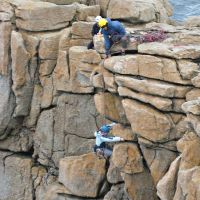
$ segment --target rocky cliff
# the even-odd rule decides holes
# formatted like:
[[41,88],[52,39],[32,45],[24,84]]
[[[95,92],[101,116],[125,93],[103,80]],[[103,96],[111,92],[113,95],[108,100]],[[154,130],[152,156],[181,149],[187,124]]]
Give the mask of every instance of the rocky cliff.
[[[172,9],[167,0],[101,0],[97,1],[77,0],[50,0],[46,1],[12,0],[0,0],[0,7],[0,178],[0,200],[75,200],[90,199],[103,200],[200,200],[200,156],[200,68],[200,30],[198,20],[188,20],[185,26],[173,26],[169,17],[172,13]],[[130,43],[126,55],[122,56],[117,54],[119,48],[117,45],[112,49],[113,57],[104,60],[103,36],[94,36],[95,50],[87,50],[86,46],[92,38],[91,29],[94,23],[94,17],[100,14],[114,19],[118,19],[123,22],[127,30],[133,34],[150,30],[163,30],[167,36],[164,41],[144,43]],[[118,123],[113,130],[113,135],[124,137],[127,141],[115,144],[113,148],[113,154],[110,160],[100,159],[91,151],[94,144],[94,133],[103,123],[114,122]]]

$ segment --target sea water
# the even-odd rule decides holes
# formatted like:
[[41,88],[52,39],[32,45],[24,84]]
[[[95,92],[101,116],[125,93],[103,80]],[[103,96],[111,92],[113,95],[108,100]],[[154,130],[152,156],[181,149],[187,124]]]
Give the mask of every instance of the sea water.
[[192,16],[200,16],[200,0],[169,0],[172,5],[174,10],[173,13],[172,19],[174,19],[178,21],[184,21],[187,17]]

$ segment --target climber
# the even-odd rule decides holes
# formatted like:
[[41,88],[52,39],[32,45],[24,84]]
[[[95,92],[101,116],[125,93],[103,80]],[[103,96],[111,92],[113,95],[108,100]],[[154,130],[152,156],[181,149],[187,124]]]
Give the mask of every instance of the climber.
[[[100,32],[101,30],[99,26],[98,25],[99,20],[103,18],[101,16],[97,16],[95,19],[95,22],[97,22],[93,25],[92,30],[91,32],[92,36],[99,34],[102,34]],[[94,44],[93,40],[87,45],[87,49],[93,49],[94,48]]]
[[101,31],[104,37],[105,42],[106,58],[110,57],[111,55],[111,54],[110,50],[112,45],[116,43],[121,43],[122,48],[121,52],[123,56],[125,54],[125,50],[127,47],[129,43],[130,39],[130,35],[126,33],[125,29],[122,24],[118,21],[112,21],[108,18],[101,18],[98,22],[99,27],[102,28],[102,31]]
[[106,147],[106,142],[113,142],[124,141],[124,139],[120,137],[108,137],[108,134],[112,128],[116,123],[111,123],[113,124],[104,125],[97,131],[96,131],[94,135],[95,135],[96,139],[96,143],[94,147],[94,153],[95,151],[97,155],[101,157],[102,156],[106,158],[110,157],[112,154],[112,150]]

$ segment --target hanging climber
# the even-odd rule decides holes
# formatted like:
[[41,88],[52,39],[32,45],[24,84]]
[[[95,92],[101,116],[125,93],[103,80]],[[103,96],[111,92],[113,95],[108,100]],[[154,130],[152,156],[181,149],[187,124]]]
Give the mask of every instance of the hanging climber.
[[108,137],[108,134],[112,128],[116,123],[111,123],[113,124],[104,125],[97,131],[96,131],[94,135],[95,135],[96,139],[96,143],[94,147],[94,151],[98,156],[102,157],[102,156],[106,158],[110,157],[112,154],[112,150],[106,147],[106,142],[113,142],[124,141],[124,139],[120,137]]
[[[102,17],[101,16],[97,16],[95,19],[95,22],[97,22],[93,25],[92,30],[91,32],[92,36],[99,34],[101,34],[100,31],[101,31],[99,26],[98,23],[101,18],[102,20]],[[87,49],[93,49],[94,47],[94,43],[92,38],[92,41],[87,45]]]
[[125,50],[127,47],[130,41],[130,35],[126,33],[125,29],[122,24],[118,21],[112,21],[108,18],[103,18],[99,20],[98,24],[101,29],[102,27],[102,31],[101,31],[104,37],[105,43],[104,42],[106,53],[106,58],[110,57],[111,55],[111,54],[110,50],[112,45],[116,43],[121,43],[122,48],[121,52],[123,56],[125,54]]

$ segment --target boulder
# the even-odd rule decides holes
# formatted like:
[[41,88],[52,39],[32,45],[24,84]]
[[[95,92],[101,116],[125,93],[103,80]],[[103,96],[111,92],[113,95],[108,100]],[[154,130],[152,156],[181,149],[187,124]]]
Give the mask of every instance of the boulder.
[[187,116],[187,118],[190,123],[190,125],[193,129],[193,131],[194,129],[196,133],[200,138],[200,126],[199,121],[200,123],[200,117],[196,115],[191,114],[193,113],[188,113]]
[[95,17],[100,15],[100,7],[99,5],[87,6],[83,4],[77,4],[77,19],[81,21],[87,21],[87,18],[90,17]]
[[91,154],[85,154],[81,156],[79,156],[67,157],[60,160],[59,169],[59,182],[61,182],[71,194],[78,196],[85,197],[92,197],[94,198],[98,196],[98,193],[101,188],[101,187],[106,175],[106,162],[104,159],[100,159],[93,153],[89,153]]
[[[175,60],[164,58],[154,56],[146,55],[127,55],[125,56],[114,56],[110,58],[105,60],[104,65],[105,68],[112,71],[112,72],[127,75],[137,75],[149,78],[161,80],[169,82],[182,84],[185,85],[191,84],[191,82],[186,80],[183,80],[180,73],[177,68],[177,64],[176,64]],[[189,64],[193,65],[197,67],[198,66],[193,63],[189,62],[186,63]],[[193,69],[194,72],[194,67],[189,70],[193,71],[191,70]],[[189,67],[188,65],[186,66]]]
[[200,98],[200,89],[199,88],[195,88],[193,89],[186,94],[186,101],[196,100],[199,96]]
[[138,23],[144,23],[152,21],[162,22],[166,22],[165,23],[169,21],[168,17],[172,12],[171,13],[172,8],[171,7],[167,1],[154,0],[148,1],[145,0],[141,1],[133,0],[135,1],[129,0],[125,0],[122,4],[120,0],[111,0],[108,7],[107,16],[111,18],[112,19],[119,19],[127,21],[135,24]]
[[160,198],[162,200],[169,200],[173,199],[174,196],[176,191],[176,187],[178,175],[178,173],[181,157],[179,156],[172,162],[168,171],[162,179],[158,182],[157,187],[157,194]]
[[181,76],[184,79],[191,79],[198,75],[198,71],[199,67],[198,64],[184,59],[182,60],[178,60],[177,62],[177,66]]
[[200,115],[200,99],[198,99],[194,100],[188,101],[182,104],[182,109],[183,109],[185,113],[191,113],[195,115]]
[[112,157],[112,161],[113,163],[120,171],[121,172],[128,174],[134,174],[143,172],[143,168],[144,168],[143,164],[143,160],[138,148],[136,144],[128,143],[124,143],[122,144],[118,144],[114,146]]
[[196,166],[199,166],[200,164],[200,159],[198,155],[198,153],[200,150],[200,138],[193,132],[188,132],[190,133],[186,133],[177,143],[177,147],[178,151],[182,153],[181,155],[181,159],[180,168],[181,170],[190,169]]
[[73,19],[74,15],[75,15],[76,9],[74,5],[61,5],[63,6],[52,4],[52,3],[36,1],[37,2],[31,1],[24,1],[16,8],[15,13],[17,18],[16,20],[16,24],[18,28],[23,29],[30,31],[38,31],[55,30],[63,28],[68,26],[69,22]]
[[186,58],[192,59],[196,59],[200,57],[200,46],[196,44],[197,45],[177,45],[161,42],[163,43],[156,42],[152,42],[150,43],[145,43],[138,45],[138,52],[141,53],[151,54],[156,55],[154,54],[159,55],[173,58],[180,59],[188,59]]
[[178,200],[182,199],[186,197],[186,199],[195,200],[199,198],[200,196],[199,186],[200,182],[200,167],[198,166],[197,166],[190,169],[184,170],[179,170],[177,183],[175,196],[174,196],[173,200]]
[[172,162],[176,157],[176,152],[171,151],[164,148],[149,148],[144,145],[140,145],[144,158],[145,159],[149,169],[150,169],[151,174],[154,181],[155,186],[165,174],[169,168],[169,167]]
[[79,22],[74,22],[72,25],[71,34],[72,32],[72,38],[77,38],[92,39],[92,35],[91,33],[94,22],[89,22],[77,21]]
[[128,119],[131,124],[131,125],[133,132],[135,132],[139,135],[149,140],[156,142],[163,141],[167,141],[169,138],[172,127],[174,126],[172,120],[166,115],[146,105],[144,105],[136,101],[127,99],[124,99],[122,102],[124,108]]
[[139,79],[135,77],[122,76],[116,75],[115,80],[119,87],[120,86],[126,87],[128,88],[135,91],[151,95],[155,95],[156,96],[172,98],[172,97],[181,98],[185,98],[186,93],[190,91],[192,88],[188,86],[180,86],[173,84],[168,83],[160,81],[153,80],[147,79],[141,78],[143,79]]

